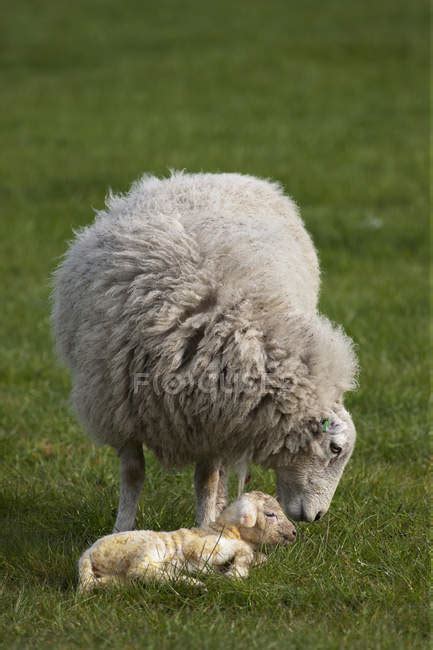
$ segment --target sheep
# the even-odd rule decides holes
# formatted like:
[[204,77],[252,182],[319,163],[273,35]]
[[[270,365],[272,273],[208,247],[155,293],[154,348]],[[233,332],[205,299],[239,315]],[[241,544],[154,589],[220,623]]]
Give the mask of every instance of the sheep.
[[214,569],[220,570],[228,578],[247,578],[251,566],[265,562],[266,556],[257,549],[263,544],[270,545],[288,544],[296,540],[296,528],[286,517],[275,498],[258,491],[245,494],[221,512],[217,520],[204,528],[182,529],[170,532],[159,532],[144,530],[116,533],[102,537],[83,553],[79,561],[79,593],[88,593],[97,587],[127,582],[132,579],[152,580],[162,582],[171,580],[203,588],[203,583],[190,574],[207,573]]
[[242,476],[251,462],[276,471],[278,497],[289,517],[309,521],[320,519],[327,510],[354,447],[356,434],[352,418],[343,405],[343,394],[356,386],[357,361],[351,338],[318,312],[320,274],[316,250],[295,205],[278,184],[241,174],[173,173],[168,179],[146,176],[134,184],[126,195],[108,195],[106,208],[98,213],[94,223],[78,232],[54,275],[53,323],[58,352],[72,374],[72,401],[79,420],[96,442],[113,446],[120,458],[120,498],[114,531],[131,530],[144,478],[144,443],[167,469],[195,464],[196,513],[199,526],[213,521],[225,506],[228,469],[239,468]]

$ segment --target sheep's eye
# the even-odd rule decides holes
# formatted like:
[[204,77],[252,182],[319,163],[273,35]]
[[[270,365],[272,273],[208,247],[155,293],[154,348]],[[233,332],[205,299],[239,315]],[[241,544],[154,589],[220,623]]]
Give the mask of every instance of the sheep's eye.
[[275,513],[271,512],[266,512],[264,513],[266,517],[271,518],[275,518],[278,516]]
[[341,453],[342,449],[342,447],[341,447],[335,443],[332,442],[330,445],[330,449],[333,454],[337,456]]

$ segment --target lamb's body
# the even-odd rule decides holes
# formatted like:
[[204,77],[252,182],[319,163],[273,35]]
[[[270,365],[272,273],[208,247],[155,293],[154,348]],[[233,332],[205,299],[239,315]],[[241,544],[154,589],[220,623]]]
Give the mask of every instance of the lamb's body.
[[309,423],[326,415],[352,383],[355,362],[348,339],[317,314],[319,272],[316,252],[293,203],[276,184],[239,174],[176,174],[167,179],[143,178],[124,196],[109,198],[106,211],[99,214],[94,224],[80,232],[57,271],[54,312],[54,323],[59,352],[73,374],[73,404],[85,427],[97,441],[121,449],[127,444],[146,444],[167,467],[182,466],[190,462],[232,464],[243,457],[269,465],[283,453],[296,453],[312,440]]
[[217,527],[214,529],[181,529],[170,532],[158,532],[141,530],[117,533],[103,537],[84,553],[79,563],[80,583],[80,591],[87,591],[96,587],[134,579],[155,580],[159,581],[174,580],[195,584],[198,582],[188,574],[205,573],[214,568],[223,567],[232,561],[236,554],[241,555],[248,560],[248,566],[254,562],[254,554],[250,546],[242,541],[236,528],[225,529],[223,534]]
[[202,584],[190,574],[207,573],[213,569],[223,569],[226,577],[246,577],[254,564],[263,562],[266,556],[256,551],[259,544],[279,544],[293,542],[296,536],[296,529],[286,517],[274,498],[259,492],[252,492],[244,495],[224,511],[216,521],[205,528],[181,529],[169,532],[158,532],[147,530],[132,531],[108,535],[96,541],[81,557],[79,563],[79,591],[89,591],[96,587],[137,579],[162,581],[173,580],[198,585]]

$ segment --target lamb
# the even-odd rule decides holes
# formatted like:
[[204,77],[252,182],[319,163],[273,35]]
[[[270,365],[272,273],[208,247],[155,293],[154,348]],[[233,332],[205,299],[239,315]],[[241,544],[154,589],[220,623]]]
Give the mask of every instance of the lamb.
[[296,539],[296,528],[286,517],[275,498],[258,491],[254,491],[243,495],[220,514],[217,520],[204,528],[182,529],[170,532],[157,532],[144,530],[110,534],[96,541],[79,559],[79,591],[86,594],[96,588],[135,579],[150,580],[163,582],[170,580],[201,587],[203,583],[190,574],[210,572],[214,568],[223,572],[227,577],[246,578],[251,567],[264,561],[267,557],[257,549],[263,544],[269,545],[288,544]]
[[168,178],[143,177],[125,196],[108,196],[106,209],[98,213],[95,222],[78,233],[55,274],[53,321],[58,352],[72,373],[72,399],[78,418],[97,443],[112,445],[120,457],[120,500],[114,531],[130,530],[134,525],[137,504],[144,478],[143,443],[169,469],[194,463],[198,524],[213,522],[225,505],[228,469],[239,468],[242,475],[251,462],[276,471],[278,497],[289,517],[314,521],[326,512],[355,444],[355,427],[343,403],[344,393],[355,387],[357,364],[352,342],[343,331],[318,313],[319,267],[316,252],[295,205],[276,183],[238,174],[174,174]]

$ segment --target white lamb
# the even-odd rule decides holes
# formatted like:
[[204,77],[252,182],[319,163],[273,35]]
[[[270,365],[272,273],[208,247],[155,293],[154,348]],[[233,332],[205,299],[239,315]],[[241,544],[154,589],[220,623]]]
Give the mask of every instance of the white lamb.
[[176,581],[197,586],[204,586],[201,582],[189,574],[206,573],[214,568],[224,571],[225,576],[243,578],[248,576],[251,567],[264,561],[266,557],[256,549],[262,544],[276,545],[294,542],[296,535],[296,529],[283,512],[276,499],[261,492],[256,491],[245,494],[225,509],[215,521],[202,528],[182,529],[170,532],[158,532],[147,530],[132,531],[107,535],[95,542],[81,557],[79,563],[79,592],[90,592],[97,587],[126,582],[133,579],[164,581]]

